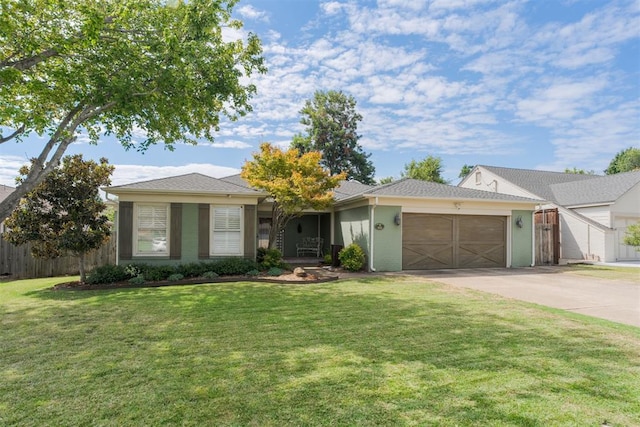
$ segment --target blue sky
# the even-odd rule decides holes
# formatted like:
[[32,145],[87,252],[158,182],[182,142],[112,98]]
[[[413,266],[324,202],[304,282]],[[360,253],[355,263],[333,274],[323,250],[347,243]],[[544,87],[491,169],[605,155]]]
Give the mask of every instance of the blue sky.
[[[173,153],[156,146],[144,154],[124,150],[115,141],[106,139],[94,147],[81,136],[67,153],[81,153],[90,158],[107,157],[116,167],[113,182],[117,184],[193,172],[219,177],[236,173],[262,142],[271,142],[286,148],[294,134],[302,131],[299,111],[316,90],[340,90],[354,97],[363,120],[358,128],[364,150],[371,153],[377,177],[399,177],[405,163],[431,155],[443,158],[444,177],[456,185],[462,164],[481,164],[532,169],[559,170],[576,167],[601,173],[616,153],[630,146],[640,147],[640,1],[571,0],[501,1],[481,0],[381,0],[377,1],[243,0],[235,7],[235,16],[246,24],[241,32],[227,31],[227,38],[242,37],[245,30],[257,33],[263,42],[268,74],[254,78],[259,93],[253,100],[254,112],[234,123],[225,123],[213,144],[206,142],[196,147],[179,145]],[[20,144],[11,142],[0,145],[0,184],[12,185],[19,166],[38,153],[44,141],[35,136]]]

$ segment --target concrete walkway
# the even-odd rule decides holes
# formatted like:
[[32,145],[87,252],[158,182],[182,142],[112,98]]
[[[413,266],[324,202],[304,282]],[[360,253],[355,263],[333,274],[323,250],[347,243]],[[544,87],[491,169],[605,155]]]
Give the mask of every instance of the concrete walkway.
[[520,300],[610,320],[621,323],[640,327],[640,285],[618,280],[609,280],[583,276],[569,273],[561,267],[533,267],[535,268],[442,270],[403,272],[402,274],[415,275],[449,285],[474,289]]

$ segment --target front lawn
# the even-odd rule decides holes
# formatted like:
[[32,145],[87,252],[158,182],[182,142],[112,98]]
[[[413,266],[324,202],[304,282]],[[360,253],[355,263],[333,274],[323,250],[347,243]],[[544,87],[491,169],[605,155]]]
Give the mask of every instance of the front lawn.
[[0,425],[38,426],[55,425],[236,425],[274,426],[293,425],[492,425],[563,425],[598,426],[606,419],[611,426],[640,425],[640,329],[548,310],[486,294],[429,283],[420,278],[366,279],[307,285],[244,283],[99,291],[51,291],[43,289],[57,282],[54,278],[0,283]]
[[602,265],[580,264],[572,264],[568,266],[568,272],[575,274],[609,280],[620,280],[632,283],[640,284],[640,268],[634,267],[623,267]]

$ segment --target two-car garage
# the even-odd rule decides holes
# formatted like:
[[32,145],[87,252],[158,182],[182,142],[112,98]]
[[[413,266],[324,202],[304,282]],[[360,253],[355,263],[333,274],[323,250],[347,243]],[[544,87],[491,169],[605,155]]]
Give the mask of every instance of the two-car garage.
[[507,263],[506,257],[507,251],[507,216],[502,216],[404,213],[402,217],[402,270],[496,267],[505,267]]

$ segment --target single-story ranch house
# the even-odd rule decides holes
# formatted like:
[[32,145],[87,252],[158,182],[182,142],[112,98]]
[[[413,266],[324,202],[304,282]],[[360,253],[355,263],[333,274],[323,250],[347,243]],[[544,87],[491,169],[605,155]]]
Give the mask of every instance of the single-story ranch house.
[[[281,235],[278,243],[286,259],[309,255],[299,252],[300,244],[312,237],[321,243],[321,250],[316,256],[355,242],[361,246],[367,255],[367,269],[371,271],[394,271],[420,269],[532,266],[534,261],[533,213],[539,201],[525,197],[483,191],[410,179],[403,179],[386,185],[368,186],[352,181],[344,181],[335,191],[335,202],[332,208],[322,212],[310,211],[291,221]],[[238,175],[219,179],[196,173],[104,188],[107,193],[118,197],[117,224],[117,263],[141,262],[150,263],[186,263],[231,256],[255,258],[258,246],[265,246],[270,224],[270,201],[266,194],[250,187]]]
[[[459,186],[467,188],[531,198],[538,200],[536,222],[538,247],[544,246],[544,230],[554,230],[553,234],[549,236],[549,263],[568,262],[578,260],[588,260],[608,262],[640,260],[640,253],[634,247],[624,244],[624,239],[628,226],[640,222],[640,171],[636,171],[604,176],[509,168],[478,165],[462,180]],[[537,264],[546,263],[538,259]]]

